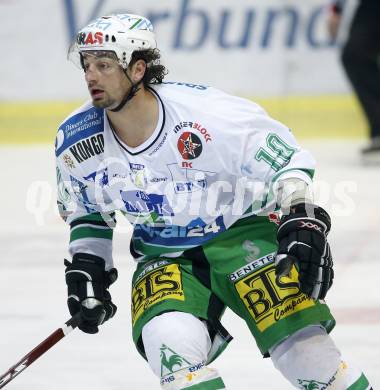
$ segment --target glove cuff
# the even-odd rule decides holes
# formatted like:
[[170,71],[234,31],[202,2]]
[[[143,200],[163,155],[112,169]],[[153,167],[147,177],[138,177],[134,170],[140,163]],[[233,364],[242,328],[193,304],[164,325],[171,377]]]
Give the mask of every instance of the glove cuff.
[[102,270],[104,274],[104,282],[106,289],[117,280],[118,276],[118,272],[116,268],[112,268],[106,272],[105,267],[105,260],[98,256],[92,254],[84,253],[74,253],[72,260],[73,265],[79,264],[78,263],[99,266]]
[[105,260],[102,258],[98,256],[92,254],[84,253],[75,253],[72,258],[72,264],[74,264],[79,261],[85,263],[96,265],[97,265],[103,268],[104,271],[105,267]]
[[294,218],[294,214],[297,214],[298,217],[306,217],[316,219],[320,221],[326,225],[326,235],[328,234],[331,228],[331,219],[329,215],[326,210],[321,207],[314,204],[306,203],[300,203],[290,207],[290,214],[283,217],[285,221],[289,218]]

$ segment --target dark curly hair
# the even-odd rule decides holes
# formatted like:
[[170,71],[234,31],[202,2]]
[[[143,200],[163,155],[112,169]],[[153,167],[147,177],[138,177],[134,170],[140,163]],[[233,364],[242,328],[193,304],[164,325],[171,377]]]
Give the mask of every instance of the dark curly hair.
[[146,71],[142,80],[144,87],[147,87],[151,84],[161,84],[165,76],[168,72],[166,68],[159,61],[161,57],[159,50],[155,48],[156,49],[151,49],[135,51],[132,53],[131,60],[128,67],[130,67],[139,60],[143,60],[147,65]]

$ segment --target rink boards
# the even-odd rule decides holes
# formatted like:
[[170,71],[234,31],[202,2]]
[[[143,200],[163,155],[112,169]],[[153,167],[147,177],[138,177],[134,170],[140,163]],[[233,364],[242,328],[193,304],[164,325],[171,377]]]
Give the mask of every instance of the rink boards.
[[[366,125],[357,102],[352,95],[330,95],[328,96],[297,96],[262,98],[249,97],[254,101],[262,105],[265,110],[274,118],[290,127],[298,138],[363,138],[367,135]],[[70,112],[80,106],[82,102],[71,102],[9,103],[0,102],[0,144],[10,144],[53,143],[58,126]]]

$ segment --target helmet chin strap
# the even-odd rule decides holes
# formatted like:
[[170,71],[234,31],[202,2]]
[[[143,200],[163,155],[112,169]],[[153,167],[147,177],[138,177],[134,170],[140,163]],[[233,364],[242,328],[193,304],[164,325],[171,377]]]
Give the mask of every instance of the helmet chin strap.
[[129,92],[125,94],[122,100],[117,107],[113,109],[109,109],[109,111],[116,112],[120,111],[127,103],[129,101],[134,97],[140,88],[139,85],[142,81],[142,80],[135,84],[131,79],[127,73],[127,71],[125,68],[124,72],[127,78],[128,79],[132,86]]

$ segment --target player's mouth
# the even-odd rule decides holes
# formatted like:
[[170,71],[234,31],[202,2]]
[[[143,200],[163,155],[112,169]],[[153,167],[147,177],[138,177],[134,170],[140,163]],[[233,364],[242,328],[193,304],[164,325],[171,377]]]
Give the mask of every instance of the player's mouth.
[[90,92],[92,97],[94,100],[101,99],[104,95],[104,90],[97,88],[91,88]]

